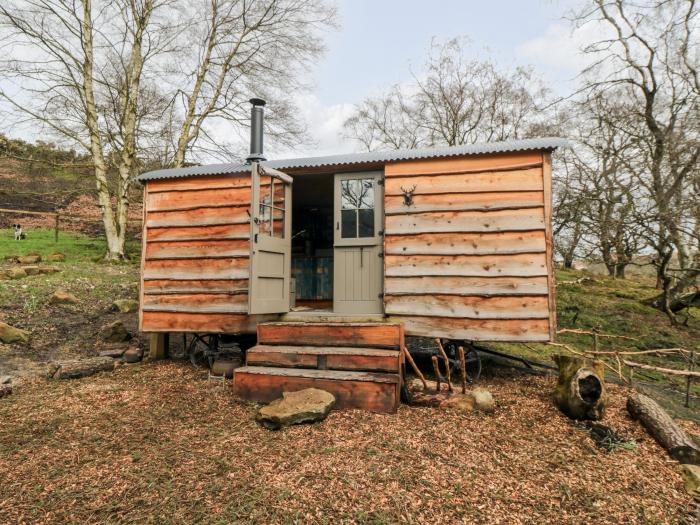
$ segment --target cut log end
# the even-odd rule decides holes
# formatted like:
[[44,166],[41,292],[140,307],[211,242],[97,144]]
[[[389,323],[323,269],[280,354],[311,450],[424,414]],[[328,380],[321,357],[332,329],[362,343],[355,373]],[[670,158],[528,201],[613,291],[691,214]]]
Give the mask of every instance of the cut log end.
[[583,420],[601,420],[604,415],[607,398],[604,380],[604,363],[566,355],[559,355],[554,357],[555,362],[559,365],[559,379],[555,389],[554,400],[560,410],[572,419]]

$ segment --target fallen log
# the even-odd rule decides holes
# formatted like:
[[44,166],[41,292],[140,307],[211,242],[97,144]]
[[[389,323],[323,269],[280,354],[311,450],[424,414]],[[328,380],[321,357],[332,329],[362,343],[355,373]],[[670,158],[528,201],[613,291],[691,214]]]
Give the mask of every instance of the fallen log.
[[49,366],[48,377],[55,379],[72,379],[90,376],[100,372],[111,371],[114,369],[114,360],[110,357],[101,356],[82,359],[52,363]]
[[607,400],[604,378],[604,364],[600,361],[594,361],[580,357],[565,355],[557,355],[552,357],[559,367],[559,375],[554,394],[554,400],[558,408],[570,418],[578,420],[599,420],[603,418]]
[[641,393],[635,393],[628,398],[626,407],[631,417],[641,423],[647,431],[662,447],[666,449],[672,458],[684,464],[700,465],[700,450],[693,441],[675,422],[671,417],[656,401]]

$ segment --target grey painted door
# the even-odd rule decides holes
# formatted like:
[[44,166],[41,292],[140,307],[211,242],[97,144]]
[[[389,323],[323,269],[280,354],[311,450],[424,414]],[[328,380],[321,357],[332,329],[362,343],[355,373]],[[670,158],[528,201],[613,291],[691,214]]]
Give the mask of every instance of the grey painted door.
[[250,277],[249,288],[249,314],[288,313],[290,302],[291,252],[291,177],[278,171],[262,167],[257,163],[252,164],[251,235]]
[[333,309],[335,313],[354,314],[375,314],[383,312],[382,288],[383,284],[382,232],[383,226],[383,188],[380,184],[382,176],[381,172],[363,172],[335,175],[334,209],[334,274]]

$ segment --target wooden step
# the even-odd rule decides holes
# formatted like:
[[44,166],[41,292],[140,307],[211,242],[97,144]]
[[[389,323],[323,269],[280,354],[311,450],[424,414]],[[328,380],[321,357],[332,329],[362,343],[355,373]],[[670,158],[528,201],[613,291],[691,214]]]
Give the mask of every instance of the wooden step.
[[326,347],[330,346],[363,347],[400,350],[404,340],[403,325],[394,323],[319,323],[285,322],[283,323],[260,323],[257,330],[258,344],[269,345],[284,345],[317,346]]
[[318,388],[332,393],[336,398],[336,409],[360,409],[382,413],[396,413],[400,398],[400,378],[398,374],[292,368],[247,366],[235,369],[233,387],[235,393],[244,399],[262,403],[267,403],[282,396],[283,391],[295,391],[307,388]]
[[252,366],[261,366],[339,370],[385,372],[399,373],[400,367],[400,352],[395,350],[355,347],[336,347],[290,346],[258,345],[246,351],[246,364]]

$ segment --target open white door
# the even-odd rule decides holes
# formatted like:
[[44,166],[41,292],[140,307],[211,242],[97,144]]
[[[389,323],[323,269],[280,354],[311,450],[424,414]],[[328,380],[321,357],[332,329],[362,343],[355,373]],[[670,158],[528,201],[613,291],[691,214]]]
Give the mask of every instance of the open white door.
[[292,177],[273,169],[260,166],[258,162],[252,162],[251,238],[251,260],[249,291],[249,314],[285,313],[289,311],[290,303],[291,259],[291,191]]

